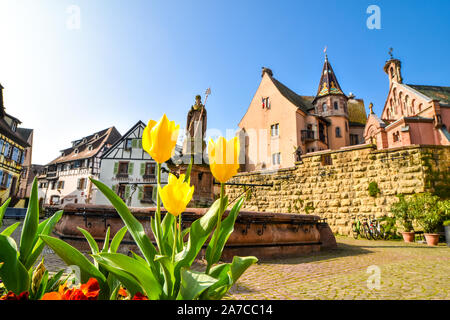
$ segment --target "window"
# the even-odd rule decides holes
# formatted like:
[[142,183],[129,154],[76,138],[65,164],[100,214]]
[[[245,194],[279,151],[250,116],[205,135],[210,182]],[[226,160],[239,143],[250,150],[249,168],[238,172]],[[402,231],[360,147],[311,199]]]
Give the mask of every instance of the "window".
[[262,108],[270,109],[270,102],[269,97],[265,97],[267,98],[262,98]]
[[92,151],[93,150],[93,146],[91,145],[88,146],[88,151]]
[[64,189],[64,181],[58,181],[57,189],[60,190],[60,189]]
[[133,139],[129,138],[128,137],[125,141],[125,150],[131,150],[133,141]]
[[79,153],[79,149],[77,147],[74,151],[75,154],[78,154]]
[[12,131],[16,132],[17,127],[17,123],[14,121],[12,124],[12,128],[11,126]]
[[82,178],[78,179],[77,185],[77,189],[80,190],[84,190],[86,187],[86,178]]
[[121,174],[128,174],[128,162],[120,162],[119,165],[118,173]]
[[348,123],[346,120],[345,124],[346,132],[350,131],[349,130]]
[[51,184],[51,190],[55,190],[56,185],[56,181],[52,181]]
[[335,132],[337,138],[340,138],[341,136],[341,132],[340,127],[336,127]]
[[279,165],[281,162],[281,153],[275,153],[273,154],[272,155],[272,161],[273,165]]
[[74,168],[80,168],[81,166],[81,162],[82,161],[78,160],[74,162]]
[[359,144],[359,140],[358,135],[354,134],[350,134],[350,145],[355,145]]
[[323,103],[322,107],[323,111],[323,112],[327,112],[328,111],[328,107],[326,103]]
[[321,164],[325,166],[326,165],[332,165],[332,159],[330,154],[325,154],[327,155],[321,155]]
[[337,101],[335,101],[334,104],[334,109],[337,110],[339,109],[339,105]]
[[396,132],[394,132],[393,135],[393,140],[394,142],[398,142],[400,139],[400,135],[398,131]]
[[142,148],[142,139],[132,139],[132,148],[138,148],[136,149]]
[[141,175],[146,176],[155,176],[156,168],[156,164],[151,162],[147,162],[147,163],[141,165]]
[[153,186],[144,186],[143,189],[143,193],[142,200],[151,201],[152,201],[153,197]]
[[50,201],[50,205],[56,205],[60,204],[60,197],[55,195],[51,197]]
[[271,126],[271,135],[272,137],[279,136],[279,124],[275,124]]

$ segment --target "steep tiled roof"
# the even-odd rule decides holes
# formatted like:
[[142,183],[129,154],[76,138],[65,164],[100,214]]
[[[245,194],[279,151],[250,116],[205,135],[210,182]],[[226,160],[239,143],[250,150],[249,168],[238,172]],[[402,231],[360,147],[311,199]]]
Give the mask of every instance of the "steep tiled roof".
[[[121,136],[115,127],[111,127],[103,130],[78,140],[72,141],[77,144],[70,148],[60,151],[64,154],[50,162],[48,165],[67,162],[77,160],[86,159],[96,155],[105,144],[114,144]],[[88,150],[90,145],[92,145],[92,150]]]
[[24,147],[28,147],[29,145],[22,137],[22,136],[12,130],[9,124],[2,118],[0,118],[0,132],[9,138],[13,140],[19,144]]
[[331,94],[335,94],[344,95],[344,94],[340,86],[336,76],[326,56],[325,60],[320,80],[319,84],[316,98],[317,98]]
[[367,121],[367,116],[365,108],[363,99],[349,99],[347,103],[348,109],[349,123],[350,125],[354,124],[358,125],[365,125]]
[[28,141],[29,138],[33,131],[33,129],[23,128],[17,128],[17,133],[22,137],[24,141]]
[[305,99],[301,96],[297,94],[293,91],[277,80],[275,78],[271,77],[272,80],[275,85],[282,95],[304,112],[307,113],[310,109],[315,107],[309,101]]
[[434,100],[439,100],[441,103],[446,104],[450,104],[450,87],[437,86],[417,85],[407,84],[407,86],[408,86],[430,98]]

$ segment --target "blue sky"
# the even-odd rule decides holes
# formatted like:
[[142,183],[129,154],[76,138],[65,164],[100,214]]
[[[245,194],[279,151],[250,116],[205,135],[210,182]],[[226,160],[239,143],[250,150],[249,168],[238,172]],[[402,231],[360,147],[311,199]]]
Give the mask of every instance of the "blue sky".
[[[402,61],[403,78],[406,83],[450,86],[449,38],[450,26],[450,1],[374,1],[357,0],[325,1],[269,1],[257,0],[197,1],[45,0],[0,0],[0,81],[3,85],[7,112],[22,120],[24,127],[35,128],[33,163],[46,164],[73,140],[113,125],[123,134],[138,120],[159,119],[164,112],[184,128],[188,110],[196,95],[211,86],[212,94],[208,100],[208,129],[234,129],[245,112],[259,84],[262,66],[270,67],[277,79],[301,95],[315,95],[324,59],[323,50],[327,45],[329,59],[345,93],[352,92],[368,104],[373,101],[376,113],[380,114],[388,91],[388,80],[382,69],[390,46],[394,48],[394,56]],[[378,5],[381,10],[381,30],[369,30],[366,25],[368,5]],[[71,30],[65,25],[71,14],[66,11],[71,4],[80,7],[81,29]]]

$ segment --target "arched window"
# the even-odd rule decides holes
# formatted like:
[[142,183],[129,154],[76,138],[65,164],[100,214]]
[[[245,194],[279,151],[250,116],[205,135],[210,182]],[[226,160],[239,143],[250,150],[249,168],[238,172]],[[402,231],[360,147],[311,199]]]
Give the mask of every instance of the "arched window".
[[341,132],[340,127],[336,127],[335,131],[336,137],[341,137]]
[[339,109],[339,105],[337,101],[335,101],[334,104],[334,109],[337,110]]
[[393,67],[390,68],[390,73],[392,79],[394,76],[394,71]]
[[421,112],[422,106],[422,104],[419,104],[418,108],[418,112]]
[[324,102],[322,106],[323,112],[327,112],[328,110],[327,104],[325,103]]

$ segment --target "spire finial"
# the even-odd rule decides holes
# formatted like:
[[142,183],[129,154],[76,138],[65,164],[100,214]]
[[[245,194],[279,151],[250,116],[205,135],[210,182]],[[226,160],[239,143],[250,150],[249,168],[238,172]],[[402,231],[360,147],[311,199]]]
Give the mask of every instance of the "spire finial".
[[393,47],[389,48],[389,50],[388,54],[390,55],[390,59],[394,59],[393,54],[393,48],[391,48]]
[[374,114],[373,107],[373,103],[372,102],[369,104],[370,114]]
[[327,59],[327,46],[325,46],[324,51],[326,61]]

